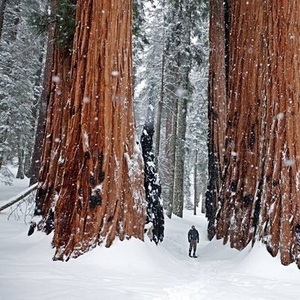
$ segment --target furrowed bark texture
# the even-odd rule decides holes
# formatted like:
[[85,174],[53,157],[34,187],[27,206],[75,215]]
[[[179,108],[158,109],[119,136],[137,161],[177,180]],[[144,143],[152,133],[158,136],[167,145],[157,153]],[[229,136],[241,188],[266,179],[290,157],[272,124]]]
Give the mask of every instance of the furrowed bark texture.
[[210,67],[209,72],[208,101],[208,116],[209,122],[208,143],[209,167],[209,183],[206,195],[206,213],[208,220],[208,236],[211,240],[215,234],[215,226],[214,226],[218,201],[218,194],[221,184],[221,173],[219,169],[219,164],[224,166],[223,157],[223,152],[225,140],[225,125],[227,122],[227,108],[228,102],[226,88],[226,81],[225,58],[227,59],[225,52],[225,28],[224,13],[225,9],[223,5],[223,0],[211,1],[210,22],[210,54],[209,63]]
[[[45,130],[45,122],[47,118],[47,109],[51,92],[51,86],[53,73],[54,63],[54,56],[55,49],[54,44],[54,40],[56,28],[55,24],[50,24],[48,31],[48,36],[46,56],[46,61],[45,65],[43,83],[43,87],[39,102],[38,114],[36,130],[34,147],[32,157],[30,173],[30,186],[38,182],[39,174],[41,167],[41,157],[43,149],[43,145]],[[56,4],[56,0],[51,0],[51,10],[53,14]]]
[[209,169],[210,178],[207,196],[207,202],[209,223],[208,234],[211,239],[215,235],[237,249],[243,249],[252,240],[261,239],[266,243],[268,251],[274,256],[280,251],[282,265],[287,265],[295,260],[299,266],[299,239],[297,235],[300,221],[299,157],[296,153],[300,151],[299,121],[299,69],[300,42],[296,37],[300,32],[299,24],[297,20],[300,10],[300,2],[284,2],[275,4],[271,1],[237,1],[211,1],[211,11],[212,30],[211,35],[210,94],[209,116],[210,120],[209,157],[210,162]]
[[[66,126],[67,120],[67,116],[65,107],[67,103],[69,86],[69,74],[71,66],[71,53],[60,47],[56,41],[57,31],[57,27],[54,22],[49,29],[45,74],[41,99],[41,108],[39,114],[35,143],[35,148],[32,166],[32,172],[35,173],[39,168],[38,177],[39,184],[36,197],[35,215],[48,216],[39,224],[39,228],[49,233],[54,226],[46,227],[53,221],[54,199],[59,190],[57,184],[61,177],[61,173],[57,168],[62,165],[59,162],[61,150],[64,143]],[[57,8],[57,0],[51,0],[51,12],[55,16]],[[33,178],[31,178],[31,184],[37,181],[36,174],[33,174]],[[42,139],[43,143],[39,140]]]
[[50,210],[53,210],[55,205],[54,198],[59,191],[59,184],[61,177],[61,171],[59,167],[61,167],[60,154],[63,146],[66,133],[68,118],[65,107],[67,102],[67,92],[69,88],[69,79],[68,79],[71,63],[71,57],[69,53],[62,52],[56,45],[54,51],[53,66],[50,86],[51,88],[48,105],[47,106],[47,114],[45,130],[45,134],[41,159],[41,168],[39,174],[39,187],[37,191],[35,213],[37,215],[48,215]]
[[55,231],[53,243],[56,249],[55,259],[66,259],[71,256],[76,257],[105,240],[107,247],[111,245],[117,235],[122,240],[126,237],[135,237],[143,239],[145,218],[143,163],[141,153],[135,139],[132,100],[131,75],[131,9],[131,1],[123,0],[114,0],[110,1],[78,1],[76,15],[76,32],[74,42],[74,53],[72,58],[71,85],[68,102],[69,118],[65,147],[62,148],[61,158],[63,163],[61,184],[55,207]]

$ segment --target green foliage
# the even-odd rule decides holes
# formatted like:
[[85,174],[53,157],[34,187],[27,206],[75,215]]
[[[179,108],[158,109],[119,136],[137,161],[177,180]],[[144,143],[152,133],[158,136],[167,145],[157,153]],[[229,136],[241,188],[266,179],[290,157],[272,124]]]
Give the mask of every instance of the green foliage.
[[72,47],[75,30],[75,22],[76,4],[72,3],[74,1],[68,0],[60,0],[57,5],[56,11],[49,14],[34,13],[30,16],[29,21],[31,25],[35,30],[38,35],[43,34],[47,34],[50,25],[55,23],[56,27],[56,34],[55,38],[56,44],[66,51],[71,51]]
[[72,48],[73,40],[75,32],[75,19],[76,5],[70,2],[72,1],[68,0],[62,0],[64,1],[59,1],[55,18],[57,26],[57,44],[64,48],[71,50]]
[[50,24],[55,21],[54,20],[50,15],[44,13],[34,12],[29,16],[28,21],[28,22],[34,31],[38,36],[42,35],[46,35],[46,34],[48,31],[49,24]]

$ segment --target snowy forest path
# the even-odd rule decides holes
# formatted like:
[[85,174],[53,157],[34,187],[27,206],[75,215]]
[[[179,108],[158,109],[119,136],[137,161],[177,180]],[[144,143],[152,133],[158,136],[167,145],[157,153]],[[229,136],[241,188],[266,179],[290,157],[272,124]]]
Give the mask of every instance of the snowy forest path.
[[[297,281],[291,282],[277,278],[274,272],[274,277],[268,277],[270,270],[261,269],[260,264],[260,259],[263,261],[272,259],[268,253],[263,249],[264,245],[261,245],[256,248],[247,247],[244,251],[240,252],[227,246],[223,246],[222,241],[214,240],[210,242],[206,236],[207,222],[205,216],[200,214],[195,217],[191,211],[186,211],[183,220],[173,216],[172,219],[166,219],[165,238],[161,246],[173,264],[173,278],[169,280],[174,282],[174,286],[166,289],[168,296],[166,299],[178,300],[187,299],[191,300],[210,299],[241,299],[241,294],[243,299],[247,300],[260,299],[284,299],[287,294],[292,294],[292,299],[297,299],[300,288],[298,286]],[[188,255],[188,247],[187,234],[192,224],[195,225],[200,235],[200,240],[197,251],[198,258],[190,258]],[[262,296],[261,298],[257,298],[257,291],[259,290]],[[256,259],[258,265],[253,268]],[[289,290],[293,285],[294,291]],[[285,271],[289,272],[284,266]],[[263,295],[269,295],[265,298]],[[272,263],[269,267],[273,267]]]
[[[163,248],[170,260],[173,264],[176,271],[173,270],[174,277],[173,282],[177,282],[176,286],[172,288],[167,288],[166,290],[169,295],[169,299],[196,299],[207,299],[207,293],[204,292],[213,284],[216,277],[219,264],[218,260],[211,261],[208,257],[203,258],[203,253],[205,246],[207,246],[209,242],[206,237],[206,220],[204,215],[193,215],[193,211],[185,211],[185,216],[181,219],[173,215],[171,220],[166,217],[165,236],[163,243],[159,247]],[[187,234],[193,224],[199,232],[200,237],[200,241],[197,248],[197,258],[190,258],[188,255],[188,250],[189,246]],[[181,227],[177,226],[180,221]]]
[[[300,272],[295,265],[285,267],[281,265],[279,257],[273,258],[268,254],[263,244],[257,243],[253,249],[249,247],[241,252],[231,248],[220,240],[208,241],[206,236],[207,220],[203,214],[193,215],[193,211],[185,210],[183,219],[172,216],[172,219],[165,218],[165,237],[163,242],[157,246],[146,238],[144,243],[136,238],[120,242],[118,238],[110,248],[102,247],[97,247],[79,258],[70,260],[66,263],[52,261],[53,251],[51,244],[52,236],[40,232],[28,237],[28,225],[23,218],[15,218],[14,214],[9,218],[12,208],[0,212],[0,300],[39,300],[81,299],[94,300],[104,299],[109,300],[197,300],[206,299],[217,300],[221,299],[240,300],[264,300],[299,299],[300,289]],[[6,186],[0,182],[0,203],[15,196],[28,187],[28,182],[16,179],[14,186]],[[191,225],[195,225],[200,235],[200,241],[197,252],[198,258],[189,258],[188,253],[187,233]],[[20,213],[25,212],[25,207],[21,207]]]

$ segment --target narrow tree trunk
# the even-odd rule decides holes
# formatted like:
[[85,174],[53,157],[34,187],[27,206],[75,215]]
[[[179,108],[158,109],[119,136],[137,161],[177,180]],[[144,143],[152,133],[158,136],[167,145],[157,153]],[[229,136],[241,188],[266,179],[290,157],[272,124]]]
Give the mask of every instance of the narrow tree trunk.
[[3,27],[4,12],[5,12],[6,5],[8,1],[9,0],[3,0],[1,1],[0,10],[0,41],[1,39]]
[[[45,66],[43,82],[43,86],[40,98],[35,136],[34,148],[31,161],[30,174],[30,185],[35,184],[38,180],[39,173],[41,166],[42,153],[46,122],[47,114],[47,110],[49,102],[49,98],[51,93],[51,84],[53,75],[54,53],[54,49],[55,27],[55,23],[51,23],[48,30],[46,57],[45,60]],[[56,0],[51,0],[51,10],[52,14],[55,14],[56,6]],[[37,205],[41,206],[42,204]],[[40,211],[40,209],[37,210]]]
[[165,152],[164,156],[165,160],[165,164],[164,177],[165,181],[166,191],[164,191],[164,196],[163,198],[165,211],[167,216],[171,218],[173,211],[174,184],[175,168],[175,144],[176,140],[175,140],[177,124],[177,102],[168,100],[167,104],[168,110],[172,109],[168,113],[166,120],[166,133]]
[[[45,99],[44,94],[42,98],[43,90],[45,94],[45,89],[47,85],[45,82],[46,72],[48,72],[48,84],[49,86],[50,80],[50,75],[52,74],[49,69],[49,64],[51,65],[48,55],[49,49],[46,50],[46,56],[44,50],[45,46],[45,42],[41,40],[40,44],[41,52],[39,57],[39,61],[40,65],[36,73],[34,89],[35,89],[34,96],[35,102],[31,111],[32,113],[32,124],[34,140],[34,145],[33,149],[28,150],[26,156],[25,172],[26,176],[30,178],[30,186],[38,181],[38,174],[40,166],[40,159],[42,148],[43,137],[46,118],[46,113],[47,101],[42,105],[43,101],[41,100]],[[47,95],[51,94],[48,87]],[[42,90],[40,93],[40,88],[42,85]]]
[[16,178],[20,179],[24,179],[25,178],[24,169],[24,149],[23,151],[22,146],[19,145],[18,154],[18,169],[17,171]]
[[162,41],[163,45],[162,48],[161,69],[161,82],[160,95],[157,107],[156,117],[155,144],[155,150],[154,152],[156,161],[159,158],[160,154],[161,136],[161,132],[162,116],[165,94],[165,65],[166,61],[165,40],[165,15],[164,11],[165,5],[165,0],[162,1],[163,19],[163,29],[162,27],[163,32]]
[[197,207],[199,203],[199,198],[198,181],[198,177],[197,179],[198,171],[197,173],[198,165],[198,152],[196,149],[195,153],[195,157],[194,172],[194,215],[198,214],[197,213]]
[[[175,153],[175,165],[174,184],[173,209],[173,213],[177,216],[183,218],[184,190],[184,173],[185,151],[185,145],[186,123],[187,105],[187,101],[186,96],[178,96],[177,122],[176,140]],[[187,90],[183,90],[186,92],[187,94]]]
[[[185,49],[185,51],[181,50],[177,55],[177,65],[179,68],[179,74],[180,81],[176,93],[178,97],[177,121],[175,160],[175,171],[174,184],[173,213],[179,217],[183,217],[184,197],[184,188],[185,176],[184,172],[185,170],[186,134],[187,104],[191,97],[190,89],[190,82],[189,77],[191,69],[192,60],[191,59],[191,55],[187,55],[186,52],[190,51],[191,42],[190,35],[190,26],[187,31],[185,26],[180,28],[177,33],[180,38],[181,36],[181,47]],[[188,18],[191,20],[191,15],[183,10],[190,12],[189,5],[187,4],[182,4],[179,13],[179,19],[181,19],[188,14]]]
[[161,134],[162,112],[163,110],[164,96],[164,88],[165,82],[164,82],[165,62],[165,52],[163,48],[162,58],[161,75],[161,84],[160,99],[159,99],[157,107],[156,120],[155,147],[155,159],[157,159],[160,155]]

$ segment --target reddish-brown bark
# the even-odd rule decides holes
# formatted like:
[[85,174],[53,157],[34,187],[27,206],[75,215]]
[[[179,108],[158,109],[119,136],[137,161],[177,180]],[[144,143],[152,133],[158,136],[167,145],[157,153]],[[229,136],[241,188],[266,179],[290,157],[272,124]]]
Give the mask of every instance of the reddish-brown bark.
[[[45,201],[51,203],[47,207],[48,212],[43,211],[45,222],[50,208],[54,213],[54,233],[53,244],[56,249],[55,258],[63,260],[80,255],[104,241],[106,246],[110,246],[117,235],[121,239],[132,237],[143,239],[145,218],[145,199],[142,155],[135,139],[133,113],[131,74],[131,18],[132,2],[125,0],[99,1],[81,1],[77,1],[76,19],[76,31],[74,40],[68,97],[63,93],[63,98],[60,104],[54,100],[52,107],[56,111],[63,102],[63,107],[60,121],[52,113],[48,131],[52,129],[50,143],[55,143],[52,137],[60,134],[58,146],[59,157],[50,160],[46,178],[42,181],[54,182],[54,186],[46,185],[52,188]],[[43,161],[48,161],[50,153],[45,151]],[[53,149],[52,146],[44,149]]]
[[[209,144],[214,157],[210,156],[210,162],[215,158],[214,165],[210,163],[210,191],[206,206],[210,208],[208,217],[210,221],[209,235],[211,239],[216,234],[217,238],[223,238],[225,243],[229,240],[232,247],[242,249],[252,240],[259,238],[264,240],[270,253],[275,256],[279,251],[282,263],[286,265],[297,259],[299,254],[295,231],[300,221],[299,203],[300,199],[299,180],[299,158],[297,154],[300,145],[299,126],[299,68],[300,42],[295,38],[300,32],[297,19],[300,9],[300,4],[292,2],[276,3],[267,0],[262,3],[255,1],[215,1],[211,0],[211,10],[212,28],[210,38],[212,47],[210,69],[210,139]],[[228,83],[220,80],[225,72]],[[228,28],[229,34],[225,35]]]
[[224,166],[225,132],[225,128],[224,124],[227,124],[227,105],[228,107],[227,91],[226,87],[229,79],[226,76],[226,46],[224,42],[225,36],[225,26],[226,26],[224,18],[225,14],[225,8],[223,5],[223,1],[211,1],[210,22],[210,56],[209,83],[208,96],[209,100],[208,105],[209,131],[208,149],[209,157],[210,182],[209,184],[207,196],[209,196],[209,200],[206,204],[206,212],[209,220],[208,231],[209,238],[212,238],[216,234],[217,238],[221,238],[224,237],[222,230],[217,230],[225,225],[222,219],[219,218],[220,226],[217,229],[214,225],[217,212],[216,210],[218,201],[224,201],[215,194],[222,184],[222,178],[217,161]]
[[70,54],[60,50],[57,46],[54,46],[53,68],[51,72],[49,101],[47,107],[47,113],[43,149],[41,159],[41,168],[39,174],[39,188],[37,193],[36,206],[36,215],[47,215],[52,206],[54,194],[59,189],[55,182],[59,182],[60,176],[60,172],[58,172],[60,155],[64,140],[64,135],[63,130],[66,130],[66,126],[62,126],[66,121],[65,108],[67,101],[69,82],[68,78],[71,64],[71,58]]
[[[30,185],[37,183],[41,166],[41,159],[43,148],[43,143],[45,131],[45,124],[47,117],[47,110],[50,96],[51,92],[51,85],[53,73],[52,73],[54,65],[54,52],[58,50],[58,49],[55,50],[54,40],[56,31],[56,27],[55,23],[50,23],[48,30],[48,38],[45,62],[44,76],[43,81],[43,87],[42,92],[40,98],[37,123],[35,136],[35,140],[31,163],[30,176]],[[37,200],[36,214],[40,214],[41,212],[42,201]],[[56,0],[51,0],[51,11],[54,15],[56,7]]]

